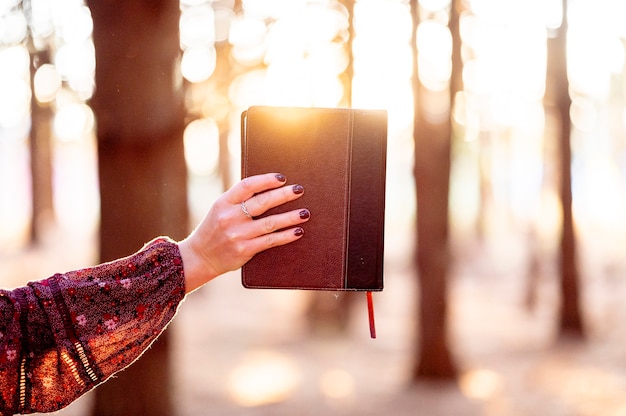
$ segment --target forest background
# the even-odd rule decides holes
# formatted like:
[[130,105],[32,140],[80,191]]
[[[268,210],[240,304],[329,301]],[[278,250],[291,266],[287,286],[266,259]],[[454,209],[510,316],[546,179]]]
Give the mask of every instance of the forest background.
[[187,300],[169,333],[129,370],[61,414],[125,415],[286,414],[394,414],[559,415],[626,414],[624,332],[625,153],[624,140],[626,127],[623,5],[618,1],[374,1],[129,1],[119,4],[104,2],[3,0],[0,4],[0,264],[2,286],[14,286],[61,271],[129,254],[158,233],[182,238],[221,192],[239,178],[239,116],[250,104],[339,107],[383,108],[389,112],[385,272],[386,290],[375,296],[379,338],[368,340],[363,298],[345,294],[243,291],[236,272],[224,277]]

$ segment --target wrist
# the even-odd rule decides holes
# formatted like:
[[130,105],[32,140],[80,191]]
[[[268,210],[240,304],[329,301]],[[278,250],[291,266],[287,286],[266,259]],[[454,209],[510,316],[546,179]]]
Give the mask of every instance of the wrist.
[[179,250],[182,258],[185,280],[185,289],[186,293],[190,293],[202,286],[209,281],[218,276],[218,274],[214,272],[207,266],[199,252],[195,248],[191,239],[187,238],[178,243]]

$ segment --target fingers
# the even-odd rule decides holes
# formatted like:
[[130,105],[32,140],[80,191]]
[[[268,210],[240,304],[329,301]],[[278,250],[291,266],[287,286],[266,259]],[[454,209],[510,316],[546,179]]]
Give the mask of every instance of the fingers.
[[259,193],[243,202],[249,214],[253,217],[260,215],[272,208],[301,197],[304,192],[304,188],[300,185],[293,185],[289,186],[283,186],[279,188]]
[[287,229],[262,235],[253,239],[249,240],[249,247],[254,253],[258,253],[267,249],[287,244],[297,240],[304,235],[304,229],[299,227]]
[[232,187],[230,190],[225,193],[225,196],[230,203],[236,204],[246,200],[257,194],[268,190],[277,188],[284,185],[286,181],[286,177],[279,173],[269,173],[267,174],[255,175],[243,179]]
[[308,221],[310,217],[310,212],[306,209],[302,209],[273,215],[258,219],[252,222],[254,229],[250,232],[254,237],[270,233]]

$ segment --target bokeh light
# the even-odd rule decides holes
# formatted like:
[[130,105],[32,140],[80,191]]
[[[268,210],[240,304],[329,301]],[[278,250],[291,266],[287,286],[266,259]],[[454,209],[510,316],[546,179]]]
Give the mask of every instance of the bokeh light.
[[253,66],[262,63],[266,50],[265,38],[267,33],[267,26],[262,20],[254,17],[244,15],[242,16],[237,16],[233,21],[230,27],[229,36],[229,42],[233,45],[232,54],[233,58],[239,63],[246,66]]
[[27,35],[27,23],[24,14],[20,11],[12,11],[0,16],[0,42],[8,45],[20,43]]
[[213,45],[215,41],[215,15],[212,7],[206,3],[195,7],[186,8],[182,10],[180,20],[180,42],[183,49],[196,46],[200,46]]
[[55,66],[50,64],[45,64],[40,67],[37,70],[34,77],[34,92],[37,99],[41,103],[48,103],[54,100],[62,85],[62,80]]
[[[241,10],[234,10],[235,1],[182,0],[180,21],[181,73],[186,80],[187,102],[194,104],[184,133],[185,155],[192,182],[199,183],[204,196],[221,191],[204,187],[219,175],[226,156],[233,179],[239,175],[239,112],[252,105],[345,106],[387,109],[389,117],[388,214],[393,220],[386,225],[392,244],[403,244],[414,226],[413,155],[412,24],[407,0],[356,0],[352,51],[348,50],[348,17],[346,7],[337,1],[275,0],[243,0]],[[551,256],[561,216],[555,176],[554,120],[545,109],[547,42],[562,22],[561,0],[466,0],[460,21],[464,88],[455,95],[452,111],[454,125],[450,212],[454,249],[459,248],[459,227],[475,236],[479,218],[488,223],[483,241],[509,244],[532,227]],[[55,204],[60,222],[95,230],[97,207],[94,140],[95,120],[87,101],[93,96],[95,64],[91,17],[82,0],[32,0],[28,22],[17,0],[0,0],[0,174],[2,195],[12,195],[13,204],[0,204],[1,247],[14,236],[24,236],[30,213],[28,132],[32,94],[54,112],[53,133],[55,176]],[[611,244],[626,234],[626,196],[623,139],[626,128],[626,107],[624,103],[626,4],[623,0],[578,0],[569,2],[568,76],[570,80],[575,218],[577,230],[584,236],[610,237],[586,240],[610,249],[602,253],[610,269],[623,255],[623,244]],[[451,0],[422,0],[418,41],[420,74],[429,121],[445,121],[450,115],[448,86],[451,69],[451,37],[447,25]],[[251,351],[238,361],[222,387],[239,406],[259,406],[288,400],[301,385],[302,370],[289,356],[268,351]],[[331,366],[314,379],[314,387],[328,401],[360,396],[360,381],[351,372]],[[508,387],[499,371],[483,368],[464,373],[460,379],[461,392],[470,399],[491,400]],[[93,189],[82,205],[76,204],[76,189]],[[50,52],[50,62],[30,62],[38,52]],[[355,70],[349,85],[344,71]],[[30,70],[36,70],[31,94]],[[580,383],[572,395],[589,387]],[[32,45],[25,40],[31,28]],[[500,240],[493,238],[496,229]]]
[[219,130],[216,122],[212,119],[199,119],[191,122],[186,128],[184,132],[184,138],[185,156],[189,169],[193,174],[201,176],[207,176],[213,173],[217,169],[219,150]]
[[94,126],[94,116],[93,112],[89,106],[83,103],[76,102],[59,105],[57,109],[54,120],[54,132],[57,139],[65,142],[78,141],[84,138],[87,134],[93,130]]
[[30,61],[28,52],[23,46],[14,46],[0,49],[0,92],[0,128],[13,127],[22,123],[28,119],[30,106],[31,94],[29,82],[29,65]]
[[214,72],[216,65],[216,52],[214,46],[210,45],[211,46],[197,46],[186,49],[183,54],[181,65],[181,72],[184,77],[191,82],[198,83],[207,80]]
[[298,368],[293,361],[286,356],[270,351],[251,351],[242,358],[241,362],[231,373],[228,379],[228,390],[233,400],[240,405],[247,407],[265,405],[282,401],[290,397],[298,386],[300,381]]
[[419,74],[420,80],[425,87],[433,91],[447,90],[452,67],[451,55],[452,53],[452,41],[450,33],[446,26],[434,20],[428,20],[420,23],[417,32],[417,39]]
[[355,392],[355,386],[354,377],[347,371],[340,369],[329,369],[323,373],[320,379],[320,388],[324,396],[335,399],[341,399],[353,396]]
[[468,397],[474,399],[487,399],[495,394],[503,387],[501,377],[494,371],[486,369],[475,369],[467,372],[461,375],[459,382],[460,390]]

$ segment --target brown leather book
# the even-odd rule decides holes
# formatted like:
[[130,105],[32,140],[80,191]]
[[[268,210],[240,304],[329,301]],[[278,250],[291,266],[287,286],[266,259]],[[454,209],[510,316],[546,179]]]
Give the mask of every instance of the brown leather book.
[[305,192],[301,198],[271,210],[264,215],[306,207],[311,213],[311,219],[303,225],[305,232],[304,237],[293,243],[258,253],[242,268],[242,284],[248,288],[265,288],[374,291],[383,290],[383,255],[386,165],[387,112],[380,110],[313,108],[287,108],[253,106],[242,114],[242,177],[269,172],[279,172],[285,174],[289,183],[303,185]]

